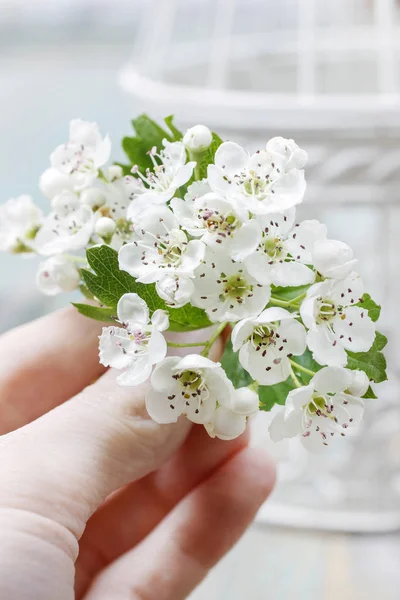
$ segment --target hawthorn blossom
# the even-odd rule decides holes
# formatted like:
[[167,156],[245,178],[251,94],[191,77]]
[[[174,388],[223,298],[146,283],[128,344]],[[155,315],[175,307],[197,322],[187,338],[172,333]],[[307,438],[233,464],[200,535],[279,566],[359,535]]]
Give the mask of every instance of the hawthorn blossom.
[[168,207],[164,206],[151,206],[141,214],[138,227],[135,227],[132,237],[132,242],[122,246],[119,252],[119,264],[121,269],[126,271],[142,283],[151,283],[156,282],[168,275],[189,278],[194,277],[194,270],[200,265],[205,253],[205,247],[203,243],[197,240],[188,241],[186,233],[179,228],[179,224],[173,213]]
[[91,208],[86,205],[82,205],[76,200],[76,196],[66,193],[57,197],[58,202],[56,203],[55,208],[45,219],[42,226],[35,239],[35,248],[39,254],[46,256],[57,254],[73,250],[79,250],[86,247],[94,231],[95,219]]
[[175,423],[181,415],[185,415],[191,422],[203,424],[209,423],[213,418],[217,405],[229,405],[233,387],[220,364],[200,355],[193,354],[183,357],[167,357],[155,367],[151,377],[151,387],[146,397],[146,408],[151,418],[159,423]]
[[69,141],[57,147],[50,157],[51,167],[61,173],[69,176],[74,191],[79,191],[90,185],[98,175],[100,169],[109,159],[111,148],[111,144],[109,136],[102,138],[96,123],[92,123],[78,119],[70,121],[69,136]]
[[277,286],[298,286],[312,283],[315,278],[315,272],[308,265],[312,264],[312,253],[315,242],[326,239],[326,226],[315,220],[307,220],[295,225],[295,208],[284,212],[257,216],[256,221],[260,231],[259,237],[255,236],[259,241],[256,251],[248,256],[244,262],[251,275],[258,281],[263,284],[271,283]]
[[217,437],[223,440],[233,440],[244,432],[249,418],[257,413],[259,409],[259,403],[258,394],[248,388],[244,387],[233,391],[230,400],[230,405],[225,404],[217,406],[211,421],[205,424],[205,428],[211,437]]
[[236,324],[232,332],[231,338],[234,352],[239,351],[239,361],[243,368],[250,373],[253,379],[264,385],[273,385],[286,380],[291,372],[290,356],[295,355],[302,355],[306,348],[306,332],[304,326],[295,319],[296,315],[284,309],[277,307],[266,308],[259,316],[244,319]]
[[184,135],[182,141],[185,146],[189,151],[196,152],[202,152],[207,149],[210,145],[212,141],[212,133],[209,128],[203,125],[199,124],[188,129]]
[[156,284],[156,290],[158,294],[165,302],[169,306],[176,308],[182,307],[190,301],[194,291],[194,285],[193,280],[187,277],[174,275],[165,275],[159,279]]
[[293,139],[286,139],[282,137],[275,137],[268,141],[266,147],[267,151],[281,155],[284,158],[285,172],[289,172],[292,168],[300,169],[304,168],[308,159],[307,152],[302,149],[295,143]]
[[208,248],[202,264],[197,270],[194,282],[195,290],[191,301],[193,305],[205,309],[211,321],[235,321],[259,314],[269,301],[271,292],[269,285],[262,285],[253,278],[242,263],[235,262],[222,252],[215,252]]
[[326,278],[339,279],[344,279],[352,273],[358,261],[353,258],[353,251],[348,245],[341,241],[321,239],[315,242],[312,249],[312,263],[318,272]]
[[364,404],[362,397],[368,389],[369,382],[365,373],[361,371],[352,371],[338,367],[324,367],[313,377],[308,385],[290,391],[287,397],[285,406],[275,415],[271,422],[269,429],[272,440],[276,442],[286,438],[299,436],[303,444],[308,450],[319,451],[336,435],[344,436],[347,430],[357,425],[363,416]]
[[256,249],[261,237],[260,229],[256,221],[249,219],[249,214],[247,209],[231,202],[214,193],[207,193],[203,195],[183,200],[178,198],[172,198],[171,206],[177,219],[181,225],[191,236],[200,238],[202,242],[211,247],[219,245],[235,260],[241,260],[251,254]]
[[167,351],[167,345],[162,332],[168,329],[169,321],[167,313],[162,310],[156,310],[150,319],[148,306],[144,300],[134,293],[126,293],[120,299],[117,306],[117,315],[122,327],[111,327],[103,328],[99,344],[99,355],[101,364],[124,371],[116,378],[119,384],[125,386],[135,386],[145,381],[150,375],[153,365],[164,359]]
[[306,187],[303,170],[293,167],[292,164],[302,164],[298,161],[289,159],[285,153],[270,150],[267,143],[267,149],[248,155],[242,147],[233,142],[225,142],[220,145],[215,155],[215,164],[208,165],[208,178],[209,184],[213,191],[220,194],[229,199],[240,201],[254,214],[265,214],[279,212],[294,206],[302,201]]
[[17,253],[32,252],[34,240],[42,223],[42,212],[34,203],[31,197],[27,195],[22,195],[16,198],[12,198],[0,206],[0,251]]
[[132,173],[138,178],[135,178],[137,198],[134,200],[133,207],[135,203],[140,203],[141,207],[149,203],[161,204],[166,202],[172,198],[178,188],[185,184],[191,178],[196,162],[192,161],[186,162],[186,150],[183,142],[170,142],[164,139],[163,144],[164,148],[157,152],[157,148],[153,147],[149,153],[149,156],[153,164],[153,169],[147,168],[145,174],[141,173],[137,165],[132,168]]
[[40,264],[36,278],[37,287],[43,294],[51,296],[56,295],[62,292],[70,292],[78,288],[81,280],[79,271],[75,263],[70,259],[62,255],[57,255],[50,258]]
[[73,181],[69,175],[55,168],[52,167],[45,170],[43,174],[40,176],[39,183],[40,190],[47,199],[51,200],[63,192],[68,191],[73,192],[74,188]]
[[300,309],[302,320],[308,329],[307,338],[307,344],[313,354],[314,359],[320,364],[326,364],[332,366],[345,366],[348,358],[346,350],[354,352],[365,352],[369,350],[375,338],[375,326],[368,314],[367,310],[355,304],[362,303],[363,285],[361,278],[357,276],[341,280],[326,280],[310,287]]

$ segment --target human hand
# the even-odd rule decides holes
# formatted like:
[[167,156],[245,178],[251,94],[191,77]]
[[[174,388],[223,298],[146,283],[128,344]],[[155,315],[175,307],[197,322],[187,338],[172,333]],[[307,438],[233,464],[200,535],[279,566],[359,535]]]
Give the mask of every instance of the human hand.
[[[274,480],[274,467],[260,451],[247,448],[247,436],[228,442],[209,438],[202,427],[193,426],[184,418],[172,425],[159,425],[147,417],[143,400],[145,387],[123,388],[116,386],[114,372],[104,370],[97,358],[97,337],[101,326],[80,316],[73,309],[65,309],[6,334],[0,339],[0,434],[0,484],[0,599],[5,600],[69,600],[73,598],[89,600],[177,600],[185,598],[242,534],[271,490]],[[212,357],[218,360],[222,349],[222,341],[217,339]]]

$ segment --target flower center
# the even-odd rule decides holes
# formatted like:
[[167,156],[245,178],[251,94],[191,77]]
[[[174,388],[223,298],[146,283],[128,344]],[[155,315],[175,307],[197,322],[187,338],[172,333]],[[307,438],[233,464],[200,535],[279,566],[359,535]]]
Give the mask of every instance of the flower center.
[[204,227],[208,229],[212,233],[216,233],[222,237],[230,236],[234,230],[242,224],[232,212],[225,215],[221,214],[219,211],[208,208],[203,208],[199,210],[199,217]]
[[253,286],[248,283],[243,275],[242,271],[239,271],[238,273],[227,278],[225,274],[221,272],[220,282],[224,283],[224,287],[223,291],[220,295],[220,300],[223,301],[227,299],[234,300],[240,304],[243,303],[243,296],[251,297],[252,293]]
[[331,299],[318,298],[319,303],[318,312],[316,320],[317,324],[327,323],[333,320],[336,315],[341,315],[343,310],[341,306],[337,306]]

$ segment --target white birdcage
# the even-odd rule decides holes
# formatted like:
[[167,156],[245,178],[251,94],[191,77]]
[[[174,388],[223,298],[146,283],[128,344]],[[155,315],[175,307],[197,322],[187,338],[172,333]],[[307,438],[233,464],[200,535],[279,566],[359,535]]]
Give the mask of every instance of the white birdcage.
[[351,438],[341,449],[330,452],[329,465],[298,453],[297,447],[282,450],[281,482],[272,501],[262,512],[262,518],[306,525],[326,525],[328,513],[331,527],[358,530],[400,528],[400,407],[394,372],[398,370],[396,348],[400,342],[400,321],[396,318],[398,293],[397,258],[400,254],[400,68],[400,2],[393,0],[182,0],[156,0],[147,5],[131,62],[121,69],[119,76],[122,87],[136,98],[147,112],[161,116],[173,112],[184,125],[202,121],[229,137],[255,146],[274,134],[291,137],[308,150],[310,161],[307,171],[308,187],[306,199],[299,212],[302,217],[318,218],[328,224],[330,235],[347,241],[361,259],[360,267],[368,288],[384,306],[380,327],[390,336],[389,365],[392,375],[391,384],[381,386],[383,401],[369,406],[362,434]]

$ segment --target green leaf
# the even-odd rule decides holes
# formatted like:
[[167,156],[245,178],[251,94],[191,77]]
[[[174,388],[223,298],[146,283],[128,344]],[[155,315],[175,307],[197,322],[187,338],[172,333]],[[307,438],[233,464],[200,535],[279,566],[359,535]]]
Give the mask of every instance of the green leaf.
[[212,135],[212,141],[209,147],[202,157],[199,163],[198,167],[199,179],[203,179],[203,178],[207,177],[207,169],[208,165],[214,163],[215,155],[218,148],[223,142],[223,141],[217,134],[213,132]]
[[169,313],[170,321],[170,331],[190,331],[208,327],[212,325],[205,311],[202,309],[194,307],[190,304],[187,304],[180,308],[174,308],[166,307]]
[[126,272],[119,269],[118,258],[118,253],[107,245],[102,245],[89,248],[86,254],[88,262],[94,273],[83,268],[82,273],[84,281],[89,289],[99,301],[108,307],[116,308],[119,300],[123,294],[132,292],[136,293],[145,300],[149,307],[151,313],[160,308],[165,308],[165,304],[157,295],[154,284],[147,285],[139,283]]
[[371,386],[369,386],[367,391],[364,395],[363,398],[366,399],[377,399],[377,397],[374,392]]
[[348,361],[346,367],[353,370],[362,370],[367,374],[368,378],[376,383],[379,383],[387,379],[386,369],[387,363],[384,355],[381,351],[385,346],[388,339],[377,331],[374,343],[368,352],[359,353],[355,353],[347,351],[348,357]]
[[306,293],[310,286],[311,285],[302,285],[304,286],[290,287],[285,287],[271,286],[271,295],[275,298],[285,301],[289,301],[294,299]]
[[131,167],[136,164],[142,172],[146,170],[146,168],[152,168],[152,162],[148,154],[150,147],[139,137],[124,137],[122,141],[122,147],[130,162],[130,166],[125,165],[121,165],[124,170],[125,174],[131,174]]
[[71,303],[81,314],[85,316],[99,321],[106,322],[110,322],[115,323],[115,310],[111,308],[105,308],[91,305],[87,304],[77,303]]
[[168,115],[164,120],[164,121],[171,132],[173,136],[173,141],[179,141],[183,138],[183,133],[177,129],[173,122],[174,118],[174,116],[172,115]]
[[361,308],[366,309],[372,321],[376,322],[379,318],[381,310],[381,306],[375,303],[369,294],[364,294],[362,297],[361,302],[356,305]]
[[260,410],[270,411],[275,404],[284,405],[288,394],[292,390],[296,388],[290,376],[287,380],[281,383],[270,386],[260,386],[259,388]]
[[231,339],[229,340],[226,345],[221,361],[222,366],[228,377],[232,382],[235,388],[245,387],[252,383],[253,381],[249,373],[239,364],[238,353],[233,351]]
[[183,307],[174,309],[166,306],[164,302],[158,295],[153,284],[145,284],[139,283],[128,273],[119,269],[118,258],[118,253],[107,245],[93,247],[87,250],[87,260],[93,272],[85,269],[82,270],[82,276],[87,287],[93,295],[115,315],[118,302],[122,295],[126,293],[136,293],[145,300],[151,313],[158,309],[162,309],[168,311],[170,318],[170,331],[190,331],[210,326],[211,324],[204,310],[194,307],[188,304]]
[[173,141],[173,137],[144,113],[132,121],[133,126],[138,137],[141,138],[149,150],[155,145],[159,150],[162,146],[163,140]]

